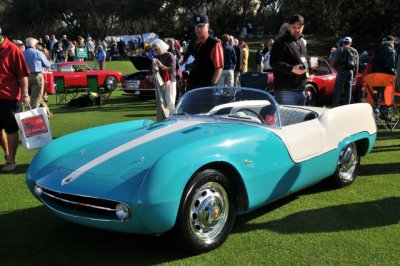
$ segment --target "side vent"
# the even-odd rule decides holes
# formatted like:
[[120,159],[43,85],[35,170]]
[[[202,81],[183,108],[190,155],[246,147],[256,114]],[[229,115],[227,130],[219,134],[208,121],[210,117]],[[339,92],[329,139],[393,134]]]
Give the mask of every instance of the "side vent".
[[160,123],[155,124],[157,123],[154,123],[152,124],[145,129],[148,130],[153,130],[162,126],[164,125]]
[[186,134],[188,134],[201,129],[201,127],[195,127],[191,128],[181,132],[181,133]]

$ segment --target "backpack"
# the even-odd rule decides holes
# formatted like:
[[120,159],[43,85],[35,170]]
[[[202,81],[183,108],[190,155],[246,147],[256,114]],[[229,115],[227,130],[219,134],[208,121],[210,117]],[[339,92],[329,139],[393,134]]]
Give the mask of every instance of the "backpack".
[[68,106],[75,107],[88,107],[93,105],[96,103],[95,100],[92,95],[88,94],[84,94],[86,95],[79,96],[78,98],[72,99],[68,102]]
[[342,67],[343,68],[349,70],[354,70],[356,65],[356,60],[355,56],[351,50],[351,49],[347,47],[343,47],[343,49],[341,57],[340,64]]

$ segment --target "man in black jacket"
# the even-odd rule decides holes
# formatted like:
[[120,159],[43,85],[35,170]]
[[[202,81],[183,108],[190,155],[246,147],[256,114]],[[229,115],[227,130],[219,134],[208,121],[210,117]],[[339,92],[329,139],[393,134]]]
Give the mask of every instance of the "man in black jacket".
[[272,47],[270,58],[270,64],[274,71],[274,85],[275,97],[279,104],[304,105],[306,100],[305,93],[305,89],[308,70],[308,66],[306,58],[307,53],[305,41],[302,34],[304,27],[304,18],[300,15],[297,14],[292,16],[289,21],[288,31],[283,35],[277,38]]
[[375,51],[375,53],[372,66],[372,72],[387,73],[387,74],[396,75],[396,52],[394,48],[395,40],[394,36],[389,35],[383,38],[381,46]]

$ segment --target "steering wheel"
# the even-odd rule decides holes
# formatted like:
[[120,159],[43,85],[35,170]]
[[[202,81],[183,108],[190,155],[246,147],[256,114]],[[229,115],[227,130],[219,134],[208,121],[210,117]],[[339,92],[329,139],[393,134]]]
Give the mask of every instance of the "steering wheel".
[[235,113],[241,112],[250,113],[256,118],[260,120],[261,123],[265,124],[265,120],[255,111],[251,109],[247,108],[241,108],[237,110],[236,109]]

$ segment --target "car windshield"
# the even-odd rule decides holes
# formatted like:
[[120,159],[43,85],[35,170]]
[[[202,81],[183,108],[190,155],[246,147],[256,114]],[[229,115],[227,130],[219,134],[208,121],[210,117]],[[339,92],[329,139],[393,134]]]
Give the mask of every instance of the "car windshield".
[[256,122],[279,126],[279,116],[277,103],[272,95],[265,91],[255,89],[239,87],[207,87],[193,90],[186,92],[179,103],[176,107],[173,113],[174,116],[183,115],[189,118],[196,115],[219,117],[234,119],[238,119],[250,122]]
[[90,67],[85,64],[76,64],[78,65],[74,65],[74,68],[76,72],[78,72],[91,71]]

